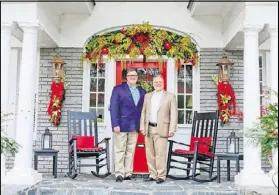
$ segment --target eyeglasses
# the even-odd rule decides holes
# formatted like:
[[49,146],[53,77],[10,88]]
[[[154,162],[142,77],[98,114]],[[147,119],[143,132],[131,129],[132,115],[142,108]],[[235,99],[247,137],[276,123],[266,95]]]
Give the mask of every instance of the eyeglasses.
[[138,77],[138,75],[127,75],[127,77]]

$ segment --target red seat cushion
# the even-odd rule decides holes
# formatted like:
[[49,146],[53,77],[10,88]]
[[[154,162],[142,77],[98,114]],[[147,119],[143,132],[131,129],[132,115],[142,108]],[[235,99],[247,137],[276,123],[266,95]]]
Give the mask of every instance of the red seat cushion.
[[77,140],[76,139],[77,146],[77,150],[82,150],[92,148],[90,149],[95,148],[94,141],[94,136],[81,136],[73,135],[72,138],[76,138]]
[[82,152],[95,151],[99,151],[103,150],[103,147],[95,147],[93,148],[87,148],[77,149],[77,150]]
[[[174,150],[174,152],[181,154],[194,154],[195,145],[195,141],[202,142],[203,142],[210,145],[211,143],[211,137],[202,137],[204,138],[196,137],[191,137],[190,146],[189,150],[177,149]],[[200,144],[199,144],[198,148],[198,152],[202,154],[205,154],[210,156],[213,154],[210,151],[210,147],[206,145]]]
[[174,152],[181,154],[194,154],[194,151],[185,150],[181,149],[175,149]]
[[[191,137],[190,146],[190,151],[194,151],[195,149],[195,143],[196,141],[205,143],[211,145],[211,137]],[[207,145],[199,144],[198,147],[198,152],[201,153],[211,155],[213,154],[210,152],[210,147]]]

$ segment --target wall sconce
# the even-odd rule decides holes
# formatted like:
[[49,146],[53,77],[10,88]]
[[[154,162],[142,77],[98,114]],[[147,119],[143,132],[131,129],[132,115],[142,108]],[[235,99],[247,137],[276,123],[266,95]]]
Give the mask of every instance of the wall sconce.
[[230,76],[231,66],[235,63],[233,63],[229,60],[225,54],[224,54],[222,58],[216,65],[217,66],[219,66],[219,75],[218,75],[220,83],[221,81],[224,82],[229,82],[230,78]]
[[53,78],[56,83],[59,83],[61,81],[65,74],[64,67],[65,63],[66,64],[63,59],[58,56],[55,56],[53,60],[49,63],[52,63],[52,66]]

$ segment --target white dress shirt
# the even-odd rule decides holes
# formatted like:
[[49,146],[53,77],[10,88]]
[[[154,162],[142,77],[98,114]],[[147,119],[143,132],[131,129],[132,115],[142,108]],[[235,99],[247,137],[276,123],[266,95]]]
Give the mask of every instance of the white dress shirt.
[[153,123],[157,123],[157,113],[159,109],[160,104],[164,90],[162,90],[157,92],[155,91],[151,99],[151,106],[150,111],[149,122]]

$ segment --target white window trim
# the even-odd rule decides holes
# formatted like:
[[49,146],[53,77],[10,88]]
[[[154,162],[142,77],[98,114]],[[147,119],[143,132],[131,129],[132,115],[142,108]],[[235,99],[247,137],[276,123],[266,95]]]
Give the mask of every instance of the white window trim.
[[[193,65],[192,77],[193,81],[192,90],[193,90],[192,95],[193,106],[192,111],[200,111],[200,67],[199,63],[194,66]],[[192,128],[192,124],[178,124],[178,128],[188,128],[186,129]],[[177,74],[175,74],[175,93],[177,97],[177,91],[178,81]]]
[[[107,127],[108,124],[110,124],[110,114],[108,109],[109,107],[110,98],[112,90],[115,85],[115,71],[116,73],[115,61],[111,61],[106,57],[104,55],[103,62],[104,64],[105,62],[105,89],[104,110],[104,118],[103,122],[98,122],[98,126],[101,127]],[[89,112],[90,102],[89,103],[90,97],[90,80],[91,80],[90,76],[90,72],[91,64],[90,63],[87,59],[83,64],[83,78],[82,99],[82,111],[85,112]]]

